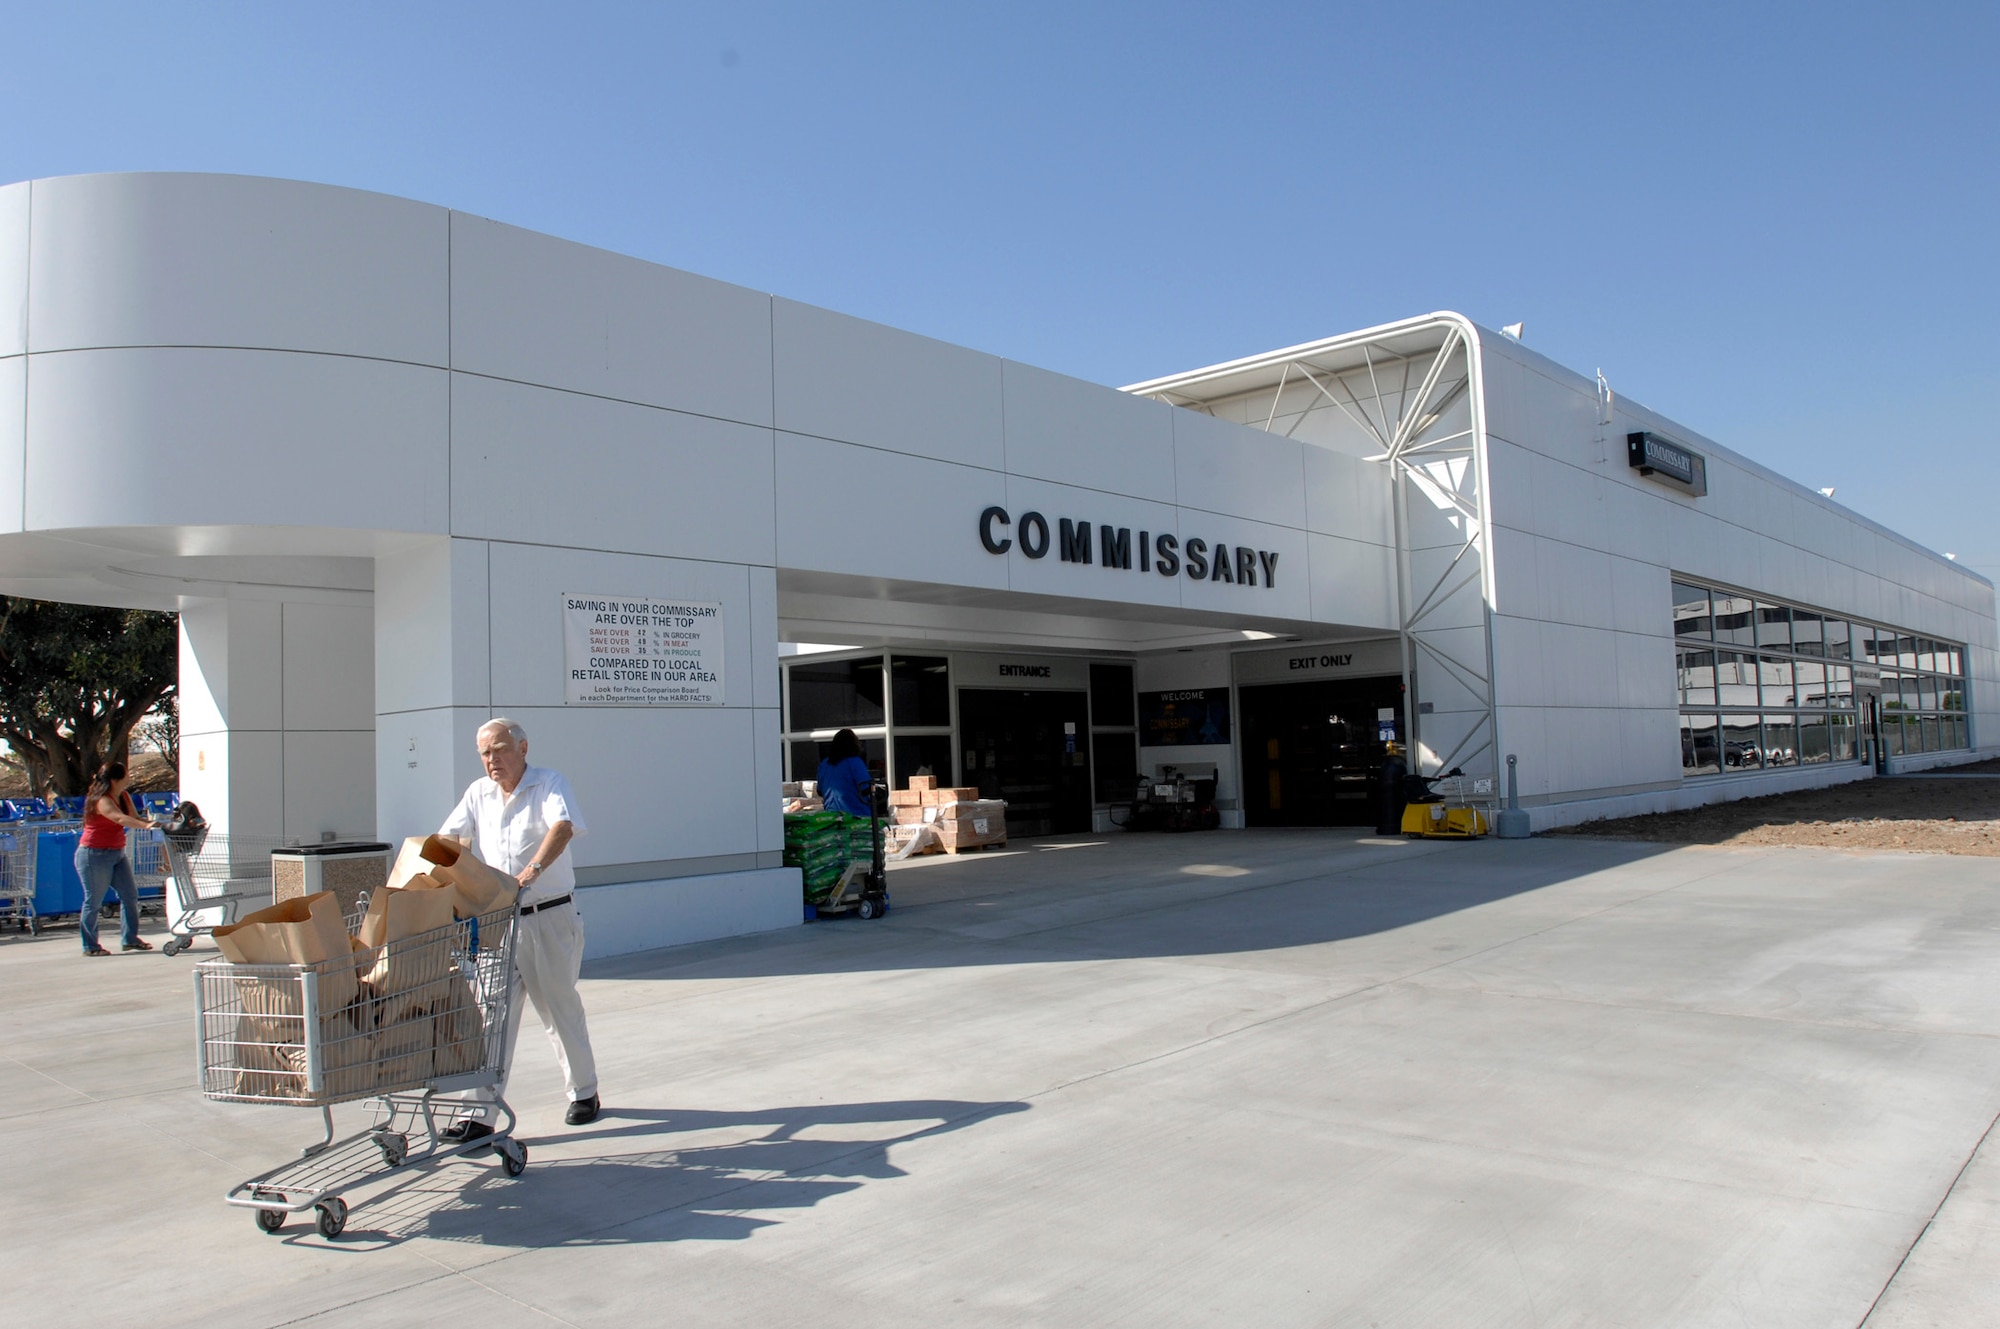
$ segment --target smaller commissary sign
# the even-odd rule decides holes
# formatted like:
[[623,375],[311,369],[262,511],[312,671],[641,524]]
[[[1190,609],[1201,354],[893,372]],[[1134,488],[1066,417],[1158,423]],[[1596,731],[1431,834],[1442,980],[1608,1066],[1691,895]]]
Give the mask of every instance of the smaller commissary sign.
[[720,705],[724,702],[722,606],[717,603],[571,594],[563,595],[567,704],[673,705]]

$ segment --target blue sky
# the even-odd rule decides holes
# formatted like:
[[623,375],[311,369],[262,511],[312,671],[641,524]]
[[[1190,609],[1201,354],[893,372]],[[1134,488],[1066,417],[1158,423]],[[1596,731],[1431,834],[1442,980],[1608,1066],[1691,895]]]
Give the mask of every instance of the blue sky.
[[321,180],[430,200],[797,298],[1113,385],[1445,307],[1493,326],[1525,319],[1528,344],[1585,374],[1602,366],[1615,389],[2000,578],[1996,213],[2000,213],[2000,7],[1993,4],[1367,5],[1152,4],[110,5],[8,3],[0,46],[0,181],[98,170],[209,169]]

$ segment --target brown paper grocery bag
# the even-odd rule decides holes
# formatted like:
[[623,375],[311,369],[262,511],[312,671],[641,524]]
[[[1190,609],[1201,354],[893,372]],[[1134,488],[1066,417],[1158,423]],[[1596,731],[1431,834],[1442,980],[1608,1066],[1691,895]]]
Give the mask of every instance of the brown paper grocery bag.
[[[350,958],[352,951],[337,899],[330,891],[292,899],[254,912],[233,925],[215,928],[212,935],[226,958],[235,963],[317,965],[330,960]],[[330,967],[320,974],[317,994],[320,1011],[327,1012],[344,1007],[357,995],[356,975],[350,963]]]
[[430,865],[429,875],[453,887],[457,895],[456,909],[460,917],[476,917],[512,906],[520,885],[514,877],[485,863],[469,852],[464,842],[446,835],[432,835],[422,842],[419,855]]
[[389,942],[451,924],[454,892],[444,884],[427,875],[419,874],[399,886],[387,886],[371,895],[369,907],[357,932],[358,940],[372,951]]
[[401,888],[417,877],[428,873],[432,865],[424,858],[423,851],[426,840],[415,837],[405,838],[384,885],[389,888]]
[[484,1021],[471,988],[462,976],[455,976],[446,983],[446,995],[434,1010],[435,1054],[435,1075],[444,1076],[468,1073],[478,1068],[485,1053]]

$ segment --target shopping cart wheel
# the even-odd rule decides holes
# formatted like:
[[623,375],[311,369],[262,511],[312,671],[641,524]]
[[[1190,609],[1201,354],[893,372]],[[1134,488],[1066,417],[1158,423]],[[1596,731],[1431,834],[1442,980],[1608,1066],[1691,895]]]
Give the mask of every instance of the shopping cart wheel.
[[520,1177],[524,1171],[527,1159],[527,1147],[519,1141],[510,1137],[500,1142],[499,1150],[503,1167],[509,1177]]
[[376,1137],[376,1142],[386,1165],[391,1168],[399,1166],[404,1162],[407,1155],[407,1135],[391,1132],[381,1134]]
[[163,955],[170,957],[176,955],[187,948],[188,940],[176,936],[171,937],[162,944],[161,950]]
[[287,1215],[284,1211],[271,1209],[258,1209],[256,1213],[256,1221],[259,1228],[266,1233],[274,1234],[280,1231],[287,1219]]
[[317,1207],[317,1228],[321,1235],[329,1240],[338,1238],[343,1232],[349,1209],[342,1198],[334,1196],[320,1202]]
[[859,918],[865,921],[876,918],[880,911],[876,901],[870,897],[864,896],[860,901],[856,911]]

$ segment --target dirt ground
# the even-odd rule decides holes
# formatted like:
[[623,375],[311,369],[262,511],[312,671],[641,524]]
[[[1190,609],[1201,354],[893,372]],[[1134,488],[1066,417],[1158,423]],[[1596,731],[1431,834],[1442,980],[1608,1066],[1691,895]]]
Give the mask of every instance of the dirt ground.
[[1545,833],[1549,835],[1715,845],[1786,845],[2000,857],[2000,760],[1953,768],[1947,773],[1871,779],[1834,787],[1724,803],[1691,810],[1594,822]]
[[[132,776],[132,792],[158,792],[173,791],[178,788],[178,772],[154,751],[133,753],[129,764]],[[28,782],[23,774],[9,767],[0,766],[0,799],[23,798],[29,795]]]

